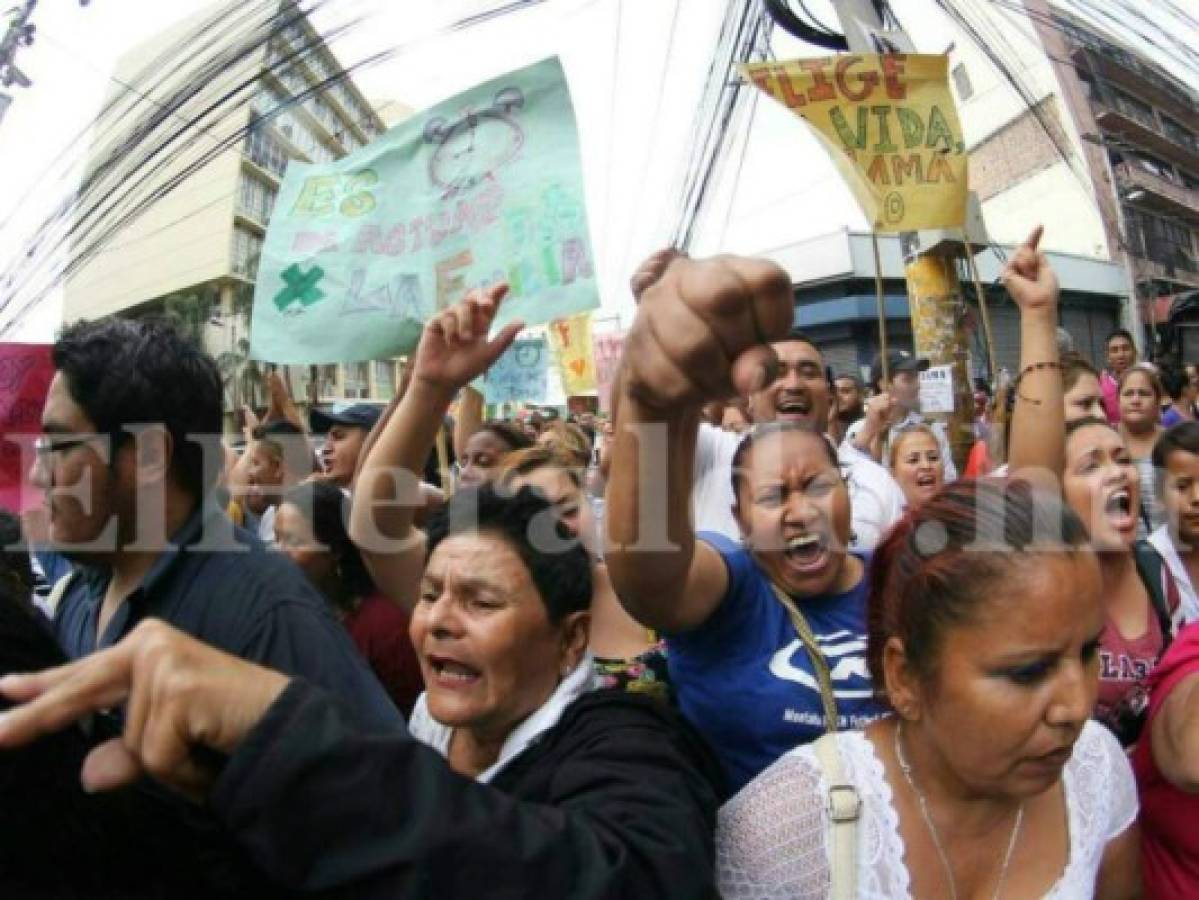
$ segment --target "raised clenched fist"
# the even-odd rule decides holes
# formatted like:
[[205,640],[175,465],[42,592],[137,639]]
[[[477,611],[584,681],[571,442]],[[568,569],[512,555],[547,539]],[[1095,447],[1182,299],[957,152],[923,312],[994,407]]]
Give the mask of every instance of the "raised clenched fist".
[[705,401],[750,394],[771,379],[776,359],[768,343],[785,337],[793,322],[793,296],[790,276],[776,264],[765,260],[724,255],[699,261],[660,251],[640,267],[633,283],[640,300],[637,316],[625,342],[620,381],[623,391],[643,404],[658,408],[701,406]]

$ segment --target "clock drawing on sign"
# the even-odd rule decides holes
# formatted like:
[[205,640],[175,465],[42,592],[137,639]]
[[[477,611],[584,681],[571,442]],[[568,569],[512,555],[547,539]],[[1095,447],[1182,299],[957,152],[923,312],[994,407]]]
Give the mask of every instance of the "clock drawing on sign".
[[524,97],[519,88],[511,87],[499,91],[490,107],[467,110],[456,122],[437,116],[426,123],[423,133],[424,141],[436,145],[429,159],[429,175],[431,183],[444,189],[447,196],[468,189],[491,177],[495,171],[515,158],[524,143],[525,135],[514,114],[524,105]]

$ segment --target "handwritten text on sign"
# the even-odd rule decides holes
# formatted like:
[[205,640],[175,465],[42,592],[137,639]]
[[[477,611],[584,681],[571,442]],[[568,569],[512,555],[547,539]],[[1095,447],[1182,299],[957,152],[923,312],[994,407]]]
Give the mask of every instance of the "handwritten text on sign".
[[890,231],[959,227],[964,223],[967,191],[967,156],[960,126],[946,80],[946,57],[913,54],[855,55],[742,65],[741,72],[762,90],[807,121],[825,145],[865,213],[877,230]]
[[593,361],[591,333],[591,313],[583,313],[566,319],[556,320],[548,325],[547,329],[557,362],[564,391],[567,397],[586,394],[596,389],[596,375]]
[[499,311],[497,327],[515,319],[537,325],[599,305],[584,199],[573,106],[560,63],[554,58],[480,85],[406,121],[360,151],[328,165],[289,164],[262,251],[255,293],[251,351],[254,357],[282,363],[326,363],[384,358],[410,352],[425,321],[475,287],[507,281],[511,292]]
[[539,403],[545,400],[547,389],[547,372],[548,350],[545,339],[539,338],[517,340],[492,366],[486,373],[483,392],[486,404],[514,403]]

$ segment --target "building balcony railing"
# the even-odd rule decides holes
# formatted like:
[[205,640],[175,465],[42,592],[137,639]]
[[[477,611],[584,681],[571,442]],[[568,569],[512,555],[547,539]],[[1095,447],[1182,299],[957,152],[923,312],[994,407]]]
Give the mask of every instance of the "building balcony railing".
[[1106,92],[1092,94],[1092,102],[1096,105],[1095,116],[1097,124],[1108,134],[1117,136],[1126,142],[1143,148],[1158,156],[1180,165],[1189,171],[1199,171],[1199,149],[1191,142],[1180,142],[1181,136],[1169,136],[1151,116],[1147,122],[1143,111]]
[[1075,46],[1071,52],[1071,60],[1081,71],[1100,76],[1124,87],[1144,99],[1177,115],[1193,115],[1196,103],[1194,97],[1188,95],[1184,86],[1176,83],[1130,53],[1112,45],[1101,45],[1097,43]]
[[1188,265],[1178,259],[1167,264],[1152,258],[1147,258],[1138,253],[1141,258],[1137,259],[1135,265],[1137,282],[1155,281],[1179,284],[1191,288],[1199,288],[1199,273],[1193,263]]
[[1136,191],[1143,191],[1149,200],[1164,213],[1199,222],[1199,191],[1174,182],[1150,172],[1139,166],[1125,162],[1114,167],[1119,187],[1123,196],[1127,199]]

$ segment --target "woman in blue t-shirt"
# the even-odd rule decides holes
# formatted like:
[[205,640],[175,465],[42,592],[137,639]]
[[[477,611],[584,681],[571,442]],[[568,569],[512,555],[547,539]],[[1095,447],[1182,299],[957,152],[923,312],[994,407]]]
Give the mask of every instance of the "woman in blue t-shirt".
[[[769,261],[731,257],[692,261],[669,251],[652,257],[633,278],[640,309],[626,340],[613,397],[615,424],[606,504],[609,572],[619,597],[632,616],[667,637],[670,676],[680,708],[719,753],[734,788],[741,786],[783,753],[822,734],[831,716],[844,726],[861,724],[878,714],[865,661],[866,576],[862,558],[849,554],[850,500],[833,448],[814,426],[823,422],[829,391],[819,350],[807,340],[787,339],[794,307],[788,275]],[[780,422],[761,426],[744,439],[731,463],[735,502],[732,510],[744,541],[740,545],[718,535],[695,534],[690,512],[700,411],[706,401],[729,395],[766,395]]]
[[734,788],[738,788],[788,750],[821,736],[834,716],[839,728],[859,728],[883,712],[874,698],[865,658],[868,581],[864,559],[847,551],[850,535],[850,500],[833,448],[822,434],[804,422],[781,422],[756,426],[741,443],[733,460],[734,512],[745,542],[739,545],[716,533],[699,533],[687,589],[711,611],[700,623],[668,633],[670,674],[683,712],[707,736],[723,761]]

